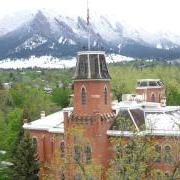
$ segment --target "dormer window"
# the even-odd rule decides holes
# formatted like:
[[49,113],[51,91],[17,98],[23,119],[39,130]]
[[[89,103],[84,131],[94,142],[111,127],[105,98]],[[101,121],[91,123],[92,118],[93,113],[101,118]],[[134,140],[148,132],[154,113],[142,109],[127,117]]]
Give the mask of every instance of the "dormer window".
[[87,103],[87,93],[85,87],[82,87],[81,92],[81,104],[84,105]]
[[156,102],[156,98],[154,94],[152,94],[151,99],[152,102]]
[[105,85],[104,90],[104,103],[107,104],[107,87]]

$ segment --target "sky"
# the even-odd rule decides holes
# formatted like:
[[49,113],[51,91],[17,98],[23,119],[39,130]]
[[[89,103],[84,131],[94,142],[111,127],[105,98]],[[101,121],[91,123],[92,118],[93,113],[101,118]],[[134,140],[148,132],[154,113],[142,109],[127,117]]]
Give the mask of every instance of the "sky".
[[[180,25],[179,21],[180,15],[180,0],[89,0],[90,13],[92,11],[99,12],[97,13],[105,15],[107,14],[116,19],[121,20],[135,27],[139,27],[144,29],[149,32],[159,32],[157,31],[165,32],[170,31],[168,32],[173,32],[180,35]],[[7,14],[11,14],[13,12],[21,11],[25,10],[40,9],[46,8],[47,9],[52,9],[60,12],[60,14],[76,15],[78,14],[86,17],[86,10],[87,0],[0,0],[0,19]]]

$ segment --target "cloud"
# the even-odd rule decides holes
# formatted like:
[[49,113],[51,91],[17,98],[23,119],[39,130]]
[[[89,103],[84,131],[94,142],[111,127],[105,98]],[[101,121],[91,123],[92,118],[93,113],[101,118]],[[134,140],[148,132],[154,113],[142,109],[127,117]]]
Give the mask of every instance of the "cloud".
[[[163,31],[172,31],[176,33],[180,34],[180,26],[178,22],[179,18],[179,14],[180,0],[89,0],[89,4],[91,11],[95,11],[101,14],[109,14],[117,19],[122,20],[136,27],[136,26],[141,27],[145,29],[150,32]],[[85,16],[86,12],[86,6],[87,0],[0,0],[0,18],[12,12],[28,9],[40,9],[44,8],[53,9],[60,12],[60,14],[77,15],[77,14]]]

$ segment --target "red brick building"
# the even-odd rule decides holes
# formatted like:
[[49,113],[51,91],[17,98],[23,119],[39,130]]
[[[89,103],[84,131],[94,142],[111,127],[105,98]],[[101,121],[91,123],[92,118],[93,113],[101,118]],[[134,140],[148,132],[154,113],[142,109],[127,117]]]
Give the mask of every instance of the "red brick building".
[[[164,160],[163,156],[166,151],[171,152],[173,148],[171,141],[171,137],[178,137],[179,139],[180,133],[178,123],[180,123],[180,107],[166,106],[165,101],[161,102],[165,94],[165,89],[160,80],[144,80],[138,81],[138,85],[137,89],[138,97],[141,96],[140,101],[135,98],[127,99],[121,102],[111,103],[110,84],[110,75],[109,75],[105,59],[105,53],[97,51],[87,51],[78,53],[78,55],[73,85],[74,92],[73,101],[73,107],[67,108],[61,111],[48,116],[45,116],[42,112],[41,119],[29,123],[25,123],[23,127],[27,130],[30,130],[31,136],[37,144],[37,150],[41,164],[40,179],[73,179],[77,180],[81,179],[83,171],[83,167],[88,168],[93,163],[99,167],[100,175],[95,177],[93,173],[99,173],[94,170],[88,177],[89,180],[94,179],[106,179],[105,173],[108,167],[109,163],[113,156],[113,147],[109,140],[109,137],[123,137],[127,138],[132,132],[129,131],[123,132],[119,130],[112,130],[111,127],[115,120],[115,117],[119,114],[125,114],[132,122],[132,123],[140,134],[150,134],[156,137],[155,145],[160,153],[160,157],[159,162],[154,162],[154,166],[168,172],[171,168]],[[141,130],[139,126],[143,124],[145,125],[145,129]],[[81,132],[74,131],[79,128]],[[57,155],[59,159],[57,162]]]

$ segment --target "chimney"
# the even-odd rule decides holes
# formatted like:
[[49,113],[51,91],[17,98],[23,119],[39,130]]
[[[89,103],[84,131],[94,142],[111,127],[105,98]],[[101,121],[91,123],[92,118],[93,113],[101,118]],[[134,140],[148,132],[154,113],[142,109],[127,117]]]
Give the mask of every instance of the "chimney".
[[45,116],[45,111],[41,111],[41,114],[40,115],[42,120]]
[[166,107],[166,97],[162,97],[161,100],[161,107]]
[[28,119],[24,119],[23,122],[24,124],[28,123]]

